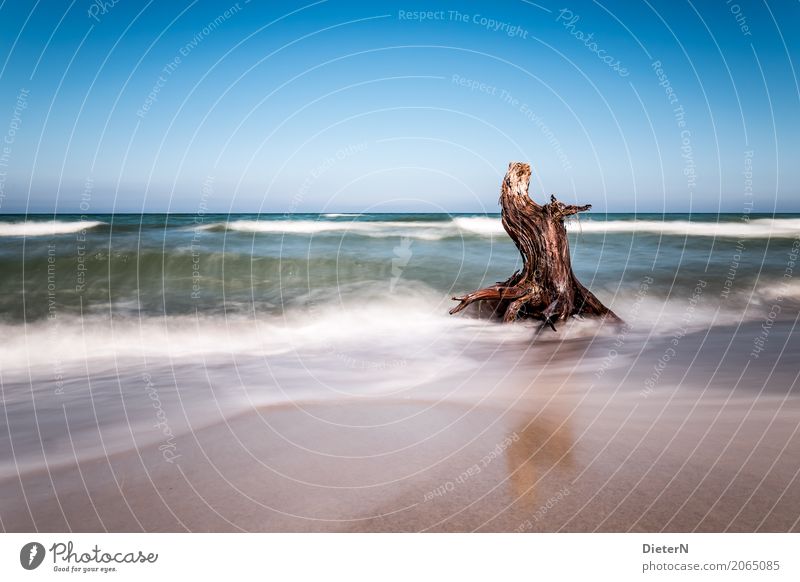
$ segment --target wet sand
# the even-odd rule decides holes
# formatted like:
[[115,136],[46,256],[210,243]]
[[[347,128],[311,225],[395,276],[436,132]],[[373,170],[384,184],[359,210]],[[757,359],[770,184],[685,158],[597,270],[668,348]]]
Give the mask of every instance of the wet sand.
[[[793,325],[785,323],[773,327],[769,349],[757,359],[747,360],[748,339],[758,327],[732,328],[712,338],[701,332],[682,337],[679,350],[650,392],[642,388],[660,354],[670,345],[667,339],[649,342],[632,365],[614,366],[598,377],[596,364],[608,346],[569,341],[531,357],[543,371],[527,382],[507,382],[486,397],[474,388],[444,393],[441,386],[430,385],[407,397],[342,398],[262,407],[176,437],[178,457],[170,464],[156,445],[34,472],[0,482],[2,527],[8,531],[630,531],[774,531],[800,531],[800,398],[796,386],[798,347],[792,340]],[[580,356],[582,367],[553,366],[554,355],[563,363]],[[594,375],[587,372],[588,356],[595,355]]]

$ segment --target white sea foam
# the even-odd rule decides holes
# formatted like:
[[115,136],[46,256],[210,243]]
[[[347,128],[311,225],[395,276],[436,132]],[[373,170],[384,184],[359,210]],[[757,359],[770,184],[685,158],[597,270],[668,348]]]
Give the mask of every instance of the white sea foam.
[[298,235],[311,235],[329,233],[353,234],[378,238],[397,237],[408,237],[426,240],[439,240],[450,235],[453,230],[452,223],[443,221],[429,222],[369,221],[284,220],[237,220],[224,223],[205,224],[204,229],[211,230],[226,229],[230,231]]
[[[425,240],[436,240],[464,236],[501,237],[505,235],[500,218],[481,216],[457,216],[451,220],[431,221],[342,221],[320,220],[235,220],[223,223],[208,224],[202,228],[214,230],[223,229],[242,232],[308,235],[327,233],[352,234],[379,238],[394,237],[407,237]],[[594,219],[572,220],[567,223],[568,230],[575,233],[637,233],[660,234],[666,236],[694,236],[728,238],[791,238],[800,236],[800,218],[764,218],[743,222],[631,220],[600,220]]]
[[[766,282],[756,288],[753,294],[753,300],[759,303],[769,303],[780,302],[786,300],[793,302],[800,301],[800,281],[788,279],[783,279],[776,281]],[[750,295],[746,291],[745,294]]]
[[49,374],[54,358],[62,365],[72,362],[156,357],[187,358],[197,361],[198,356],[227,355],[279,356],[278,361],[286,362],[295,358],[352,358],[358,366],[371,367],[372,363],[402,361],[405,367],[450,356],[460,358],[466,343],[487,341],[495,344],[510,341],[530,341],[530,326],[505,326],[469,317],[454,317],[446,314],[453,302],[425,286],[404,288],[402,293],[387,294],[383,285],[371,291],[367,283],[366,293],[317,306],[301,306],[288,310],[284,315],[260,314],[257,318],[212,316],[182,316],[130,318],[89,315],[82,318],[65,316],[53,321],[48,320],[25,324],[0,324],[0,335],[9,338],[0,354],[0,371],[29,368]]
[[457,217],[453,218],[453,223],[457,226],[459,230],[486,236],[501,235],[505,233],[500,219],[491,217],[479,217]]
[[[299,234],[313,234],[325,232],[352,232],[362,234],[371,234],[378,235],[388,230],[402,225],[402,223],[380,222],[356,222],[313,220],[236,220],[227,222],[224,226],[229,230],[247,232]],[[213,228],[221,225],[208,225]]]
[[224,229],[242,232],[302,235],[311,235],[325,233],[333,233],[352,234],[379,238],[396,237],[406,237],[425,240],[440,240],[446,238],[474,235],[491,236],[504,234],[503,227],[499,219],[488,217],[457,217],[446,221],[341,221],[319,220],[236,220],[223,223],[215,223],[206,225],[201,228],[212,230]]
[[589,219],[569,221],[568,226],[569,231],[588,233],[647,233],[669,235],[737,238],[792,238],[800,235],[800,218],[781,218],[773,219],[765,218],[752,220],[748,222],[684,221],[630,220],[614,221],[616,220],[605,221]]
[[[572,232],[581,233],[647,233],[680,236],[693,236],[735,238],[789,238],[800,237],[800,218],[763,218],[742,222],[643,220],[599,220],[593,219],[573,220],[567,221],[567,229]],[[492,217],[457,217],[452,220],[460,229],[487,236],[503,234],[501,219]]]
[[86,229],[90,229],[105,224],[99,221],[73,221],[69,222],[61,221],[27,221],[23,222],[12,223],[4,222],[0,223],[0,236],[12,237],[21,236],[27,237],[40,236],[52,236],[60,234],[67,234],[76,233]]
[[[29,369],[49,374],[57,360],[58,366],[94,361],[124,364],[129,359],[171,358],[197,362],[215,356],[261,356],[275,359],[276,365],[299,361],[325,375],[336,359],[334,368],[348,367],[363,369],[404,367],[402,379],[427,377],[428,363],[458,360],[461,365],[470,365],[470,352],[476,357],[472,363],[479,363],[507,345],[530,346],[535,336],[536,322],[504,325],[468,316],[449,316],[446,311],[455,304],[426,286],[404,288],[402,293],[390,294],[382,287],[372,290],[366,283],[367,292],[356,295],[343,294],[345,301],[289,309],[283,315],[263,314],[254,319],[241,316],[183,316],[131,318],[115,317],[113,323],[105,316],[61,317],[55,322],[42,321],[26,324],[0,324],[0,335],[9,338],[0,354],[0,369],[5,374]],[[686,309],[684,296],[672,301],[656,297],[646,299],[647,306],[632,314],[626,308],[633,303],[631,296],[603,297],[608,305],[640,331],[653,330],[661,334],[670,333]],[[746,315],[735,307],[720,311],[710,304],[698,306],[689,327],[699,329],[736,322]],[[614,331],[601,330],[596,320],[573,320],[560,326],[559,333],[542,337],[543,341],[560,341]]]

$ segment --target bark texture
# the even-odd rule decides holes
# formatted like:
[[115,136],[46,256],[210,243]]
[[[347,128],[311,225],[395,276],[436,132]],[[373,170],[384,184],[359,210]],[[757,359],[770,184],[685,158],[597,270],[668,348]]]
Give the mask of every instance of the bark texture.
[[591,205],[577,206],[563,204],[552,195],[548,204],[539,205],[529,197],[528,192],[531,170],[527,163],[511,162],[503,181],[500,199],[503,227],[514,242],[523,258],[523,268],[515,273],[507,280],[454,299],[460,303],[449,312],[454,315],[475,302],[488,302],[495,315],[505,322],[531,318],[540,320],[555,331],[555,323],[573,316],[598,316],[620,321],[618,317],[598,300],[590,291],[579,282],[572,271],[567,233],[564,222],[566,217],[591,209]]

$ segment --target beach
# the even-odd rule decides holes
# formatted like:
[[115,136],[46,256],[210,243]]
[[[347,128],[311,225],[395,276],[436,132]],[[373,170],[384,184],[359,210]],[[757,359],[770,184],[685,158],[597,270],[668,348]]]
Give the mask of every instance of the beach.
[[0,359],[3,399],[0,433],[0,518],[4,531],[296,531],[709,532],[800,531],[800,403],[797,330],[800,290],[793,277],[799,242],[797,216],[595,216],[569,225],[574,267],[579,279],[623,318],[623,324],[577,319],[543,331],[535,322],[499,325],[477,309],[449,317],[450,297],[505,278],[517,269],[519,258],[494,215],[338,215],[302,216],[92,217],[37,224],[9,220],[0,229],[5,285],[0,307],[6,346]]

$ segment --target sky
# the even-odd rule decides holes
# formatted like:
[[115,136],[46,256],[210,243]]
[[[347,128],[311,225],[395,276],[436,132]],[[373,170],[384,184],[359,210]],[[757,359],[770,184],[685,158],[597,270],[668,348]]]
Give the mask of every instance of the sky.
[[539,201],[552,194],[571,203],[589,203],[599,212],[800,212],[800,93],[798,74],[800,3],[743,1],[542,2],[411,2],[283,1],[0,0],[0,213],[217,212],[496,212],[500,182],[510,161],[527,161],[534,171],[530,194]]

